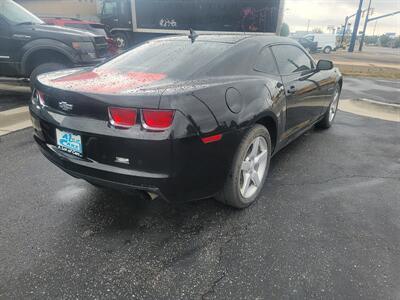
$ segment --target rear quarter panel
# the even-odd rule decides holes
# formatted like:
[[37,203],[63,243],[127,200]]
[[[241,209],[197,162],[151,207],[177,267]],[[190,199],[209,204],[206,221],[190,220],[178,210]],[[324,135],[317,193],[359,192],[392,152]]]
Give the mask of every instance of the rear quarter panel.
[[[163,93],[160,103],[160,109],[175,109],[183,113],[191,123],[192,128],[174,128],[174,141],[173,145],[174,171],[176,175],[185,174],[179,181],[183,183],[182,186],[190,187],[193,191],[202,190],[203,192],[197,195],[193,193],[192,198],[201,198],[202,194],[209,195],[221,189],[230,169],[239,144],[250,126],[263,117],[270,116],[279,124],[283,121],[281,112],[284,105],[284,99],[279,91],[274,88],[278,83],[259,76],[236,77],[210,78],[206,80],[187,82],[179,87],[170,88]],[[216,134],[222,134],[222,139],[216,143],[204,144],[200,138]],[[234,90],[233,96],[235,101],[240,103],[233,110],[228,106],[230,90]],[[185,161],[185,164],[180,164],[179,161]],[[183,191],[187,194],[192,191]]]

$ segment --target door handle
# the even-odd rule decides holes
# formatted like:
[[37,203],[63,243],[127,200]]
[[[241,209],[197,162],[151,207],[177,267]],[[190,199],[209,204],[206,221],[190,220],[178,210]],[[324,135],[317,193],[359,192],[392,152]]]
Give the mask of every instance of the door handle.
[[294,94],[296,91],[296,87],[293,85],[289,87],[287,91],[288,94]]

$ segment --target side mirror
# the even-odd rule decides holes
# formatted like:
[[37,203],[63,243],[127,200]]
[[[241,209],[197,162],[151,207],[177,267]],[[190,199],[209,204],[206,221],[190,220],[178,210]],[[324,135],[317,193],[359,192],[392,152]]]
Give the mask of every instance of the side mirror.
[[334,68],[333,62],[328,60],[319,60],[317,64],[317,69],[318,71],[325,70],[330,70]]

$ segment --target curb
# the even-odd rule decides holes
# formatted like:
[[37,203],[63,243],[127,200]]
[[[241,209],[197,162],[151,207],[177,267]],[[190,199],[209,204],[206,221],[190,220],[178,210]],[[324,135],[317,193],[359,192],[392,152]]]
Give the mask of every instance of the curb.
[[358,115],[380,119],[388,121],[400,122],[400,105],[396,104],[391,104],[363,98],[358,99],[342,99],[339,103],[339,109],[343,111],[353,113]]
[[0,78],[0,83],[14,85],[23,85],[25,86],[29,84],[29,79],[21,78],[2,77],[1,77]]
[[356,99],[353,99],[353,101],[358,101],[362,102],[366,105],[376,108],[381,109],[388,110],[391,112],[396,112],[396,111],[400,112],[400,104],[390,103],[382,102],[370,99],[364,98],[360,98]]
[[0,112],[0,136],[6,135],[13,132],[26,128],[31,127],[32,125],[29,112],[29,108],[26,106]]

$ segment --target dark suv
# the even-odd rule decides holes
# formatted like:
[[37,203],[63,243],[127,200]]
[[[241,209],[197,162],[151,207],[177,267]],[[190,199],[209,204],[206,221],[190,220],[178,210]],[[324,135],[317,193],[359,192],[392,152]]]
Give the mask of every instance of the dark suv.
[[78,66],[93,65],[102,62],[107,55],[108,45],[104,36],[98,36],[89,32],[49,25],[47,25],[40,19],[22,7],[11,0],[0,0],[0,76],[26,78],[33,78],[42,73]]
[[118,54],[118,48],[116,42],[111,38],[110,38],[105,29],[105,25],[99,23],[86,21],[81,20],[76,18],[60,17],[40,17],[46,24],[64,27],[72,28],[84,31],[87,31],[97,35],[105,37],[108,44],[108,48],[109,56],[113,56]]

